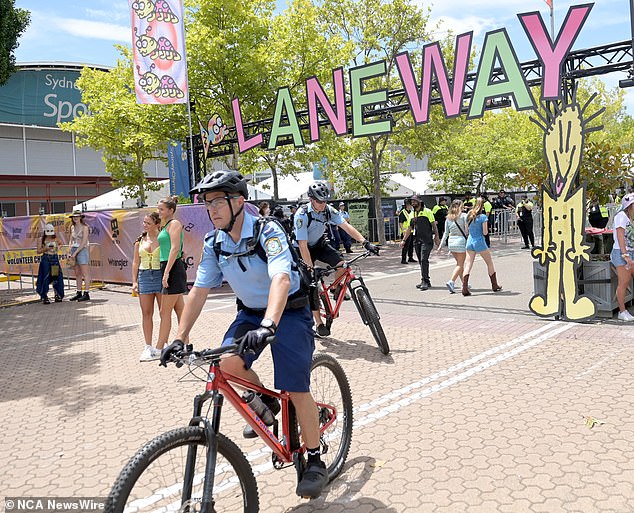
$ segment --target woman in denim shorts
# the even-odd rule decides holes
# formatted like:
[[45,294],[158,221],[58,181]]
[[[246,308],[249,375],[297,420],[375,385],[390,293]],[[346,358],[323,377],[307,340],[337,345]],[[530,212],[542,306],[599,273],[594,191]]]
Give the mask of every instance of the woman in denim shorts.
[[625,307],[625,297],[627,288],[631,283],[634,273],[634,226],[631,221],[634,216],[634,193],[630,193],[622,198],[622,208],[616,215],[614,219],[613,237],[614,241],[613,248],[610,257],[611,262],[616,268],[618,279],[616,294],[619,307],[618,319],[625,322],[630,322],[634,321],[634,317]]
[[160,358],[160,351],[152,346],[154,305],[155,300],[160,309],[161,301],[162,279],[163,275],[161,271],[158,237],[161,221],[157,211],[144,216],[143,223],[144,232],[137,240],[134,246],[132,269],[132,293],[138,295],[142,314],[142,325],[145,342],[145,346],[140,357],[140,361],[151,361]]

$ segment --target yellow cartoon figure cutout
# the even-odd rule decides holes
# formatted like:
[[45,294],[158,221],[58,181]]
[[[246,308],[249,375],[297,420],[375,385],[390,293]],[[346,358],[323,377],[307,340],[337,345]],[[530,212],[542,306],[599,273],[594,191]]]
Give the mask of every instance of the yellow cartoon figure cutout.
[[555,109],[554,114],[544,117],[538,113],[540,120],[531,119],[544,130],[543,147],[549,174],[548,180],[542,188],[542,246],[534,249],[531,254],[546,268],[546,290],[544,295],[535,295],[528,306],[535,314],[546,317],[558,315],[564,319],[577,321],[592,318],[596,313],[596,306],[591,299],[578,293],[577,271],[582,262],[589,259],[590,246],[584,243],[585,187],[576,185],[583,153],[586,134],[603,127],[588,127],[588,123],[601,114],[604,108],[584,120],[584,112],[596,95],[591,98],[583,108],[578,104],[575,96],[570,103]]

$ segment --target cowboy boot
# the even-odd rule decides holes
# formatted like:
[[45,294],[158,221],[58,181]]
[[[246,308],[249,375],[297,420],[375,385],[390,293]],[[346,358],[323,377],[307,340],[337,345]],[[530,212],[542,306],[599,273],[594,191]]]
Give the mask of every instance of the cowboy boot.
[[494,272],[490,277],[492,288],[493,291],[496,292],[502,290],[502,288],[497,282],[496,273]]
[[465,274],[462,278],[462,295],[465,296],[470,296],[471,294],[468,284],[470,274]]

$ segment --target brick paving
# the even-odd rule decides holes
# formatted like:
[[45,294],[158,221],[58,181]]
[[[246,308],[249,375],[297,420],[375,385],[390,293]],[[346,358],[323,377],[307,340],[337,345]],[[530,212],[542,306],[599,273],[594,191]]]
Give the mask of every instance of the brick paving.
[[[294,496],[295,477],[293,469],[258,473],[261,512],[485,512],[634,512],[634,390],[630,384],[634,368],[634,334],[633,327],[608,320],[574,324],[538,319],[525,309],[531,294],[530,257],[510,246],[498,248],[494,257],[504,291],[495,295],[485,289],[483,262],[475,263],[473,296],[449,295],[443,285],[452,265],[445,257],[434,255],[432,270],[433,289],[422,293],[413,288],[418,279],[415,267],[395,265],[396,250],[361,264],[393,351],[389,356],[382,356],[349,301],[329,338],[317,341],[317,348],[338,358],[349,378],[355,405],[355,430],[347,466],[321,498],[308,502]],[[106,496],[121,467],[143,443],[160,433],[188,423],[193,395],[204,387],[200,382],[180,381],[185,371],[137,362],[143,343],[137,300],[121,290],[94,291],[89,303],[33,304],[0,309],[3,353],[0,376],[0,400],[6,434],[0,445],[3,468],[0,496]],[[232,320],[234,308],[228,289],[212,294],[191,336],[197,346],[214,345]],[[247,454],[260,449],[261,443],[241,439],[242,421],[227,411],[222,428]],[[273,382],[268,355],[255,367],[267,384]],[[605,422],[590,429],[585,422],[588,415]],[[397,400],[387,401],[385,395],[398,390]]]

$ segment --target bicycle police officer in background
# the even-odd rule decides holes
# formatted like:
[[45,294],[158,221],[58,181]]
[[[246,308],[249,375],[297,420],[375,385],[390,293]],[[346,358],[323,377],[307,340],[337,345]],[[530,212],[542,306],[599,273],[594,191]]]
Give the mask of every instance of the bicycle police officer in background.
[[[223,345],[233,344],[235,339],[244,336],[241,353],[222,360],[221,365],[222,370],[260,385],[261,381],[251,367],[267,345],[267,339],[275,334],[275,340],[271,345],[274,367],[274,388],[288,391],[296,410],[302,436],[307,448],[307,466],[295,492],[302,497],[318,498],[328,480],[327,469],[320,456],[320,440],[318,410],[309,389],[312,357],[314,350],[314,337],[307,293],[301,290],[299,273],[293,269],[293,259],[288,246],[288,240],[281,227],[274,221],[268,221],[261,230],[258,242],[266,253],[266,260],[249,248],[248,243],[252,238],[259,218],[245,211],[244,204],[248,196],[246,179],[236,171],[216,171],[204,177],[189,193],[198,195],[203,200],[210,218],[216,228],[205,237],[202,259],[198,268],[195,283],[188,297],[178,328],[177,339],[164,350],[160,360],[164,365],[172,353],[180,351],[188,340],[190,332],[206,301],[210,288],[222,287],[223,279],[227,281],[237,296],[238,314],[224,336]],[[273,397],[261,396],[274,415],[280,411],[280,405]],[[244,432],[245,437],[257,436],[248,425]]]
[[[379,251],[378,247],[366,240],[360,232],[344,219],[339,211],[326,203],[330,196],[328,185],[322,181],[315,181],[309,186],[307,194],[311,201],[297,210],[294,219],[294,233],[302,259],[311,270],[314,266],[314,261],[321,261],[332,267],[341,266],[344,262],[342,254],[331,246],[325,236],[326,224],[335,225],[340,228],[374,254],[378,255]],[[311,307],[315,323],[315,332],[318,336],[323,337],[330,335],[330,330],[323,324],[319,309],[319,299],[315,290],[311,297]],[[344,268],[339,268],[336,273],[335,280],[344,274]],[[335,298],[339,293],[339,289],[332,291]]]

